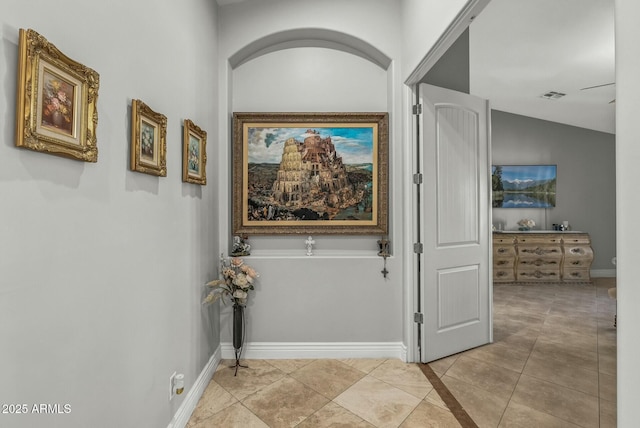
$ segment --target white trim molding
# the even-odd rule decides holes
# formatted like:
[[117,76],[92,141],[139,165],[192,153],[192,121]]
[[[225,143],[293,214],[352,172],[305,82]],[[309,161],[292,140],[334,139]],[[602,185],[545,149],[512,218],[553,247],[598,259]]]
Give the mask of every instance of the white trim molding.
[[191,388],[189,390],[183,401],[168,426],[168,428],[185,428],[201,397],[204,393],[221,360],[221,346],[218,347],[208,362],[203,369]]
[[442,56],[469,26],[475,18],[491,0],[469,0],[463,8],[425,56],[421,62],[405,81],[405,84],[409,86],[419,83]]
[[[401,342],[340,342],[336,343],[314,342],[251,342],[244,345],[241,358],[250,359],[309,359],[326,358],[333,359],[356,358],[397,358],[403,361],[407,361],[407,347]],[[229,342],[221,342],[222,359],[235,359],[234,346]]]
[[343,32],[321,28],[302,28],[282,31],[265,36],[250,43],[229,57],[229,63],[234,70],[246,62],[269,53],[290,48],[305,47],[319,47],[344,51],[361,57],[372,62],[384,70],[388,69],[393,60],[374,46],[363,40]]

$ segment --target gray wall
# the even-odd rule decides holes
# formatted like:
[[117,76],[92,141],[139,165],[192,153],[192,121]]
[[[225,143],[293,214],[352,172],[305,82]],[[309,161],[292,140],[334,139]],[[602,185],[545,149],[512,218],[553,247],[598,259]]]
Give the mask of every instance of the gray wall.
[[469,29],[466,29],[458,38],[445,53],[428,72],[422,81],[425,83],[465,93],[469,93],[470,89],[469,44]]
[[[169,400],[169,377],[174,371],[184,373],[187,393],[219,343],[217,311],[204,311],[200,302],[204,282],[217,275],[216,185],[217,117],[217,9],[214,1],[116,0],[105,2],[70,0],[63,2],[33,0],[0,2],[0,193],[3,202],[0,211],[0,359],[0,404],[70,404],[71,414],[0,415],[0,426],[16,428],[51,427],[166,427],[187,394]],[[86,163],[14,147],[18,28],[34,28],[67,55],[100,73],[97,135],[99,154],[97,163]],[[167,178],[128,171],[131,98],[138,98],[167,117]],[[182,182],[182,120],[188,118],[209,133],[208,185],[200,186]]]
[[585,129],[498,111],[492,111],[492,164],[557,164],[557,207],[546,209],[515,209],[493,208],[493,223],[502,222],[507,230],[516,230],[518,221],[523,218],[533,218],[536,222],[536,229],[551,229],[551,225],[566,220],[570,222],[572,229],[587,232],[591,235],[595,256],[592,270],[614,269],[610,259],[615,256],[616,236],[616,188],[615,135]]

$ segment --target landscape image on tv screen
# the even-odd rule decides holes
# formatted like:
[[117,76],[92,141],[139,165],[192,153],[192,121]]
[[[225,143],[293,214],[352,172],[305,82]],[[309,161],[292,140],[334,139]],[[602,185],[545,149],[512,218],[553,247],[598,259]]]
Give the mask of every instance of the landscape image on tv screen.
[[556,165],[493,165],[492,170],[492,207],[497,208],[547,208],[556,206]]

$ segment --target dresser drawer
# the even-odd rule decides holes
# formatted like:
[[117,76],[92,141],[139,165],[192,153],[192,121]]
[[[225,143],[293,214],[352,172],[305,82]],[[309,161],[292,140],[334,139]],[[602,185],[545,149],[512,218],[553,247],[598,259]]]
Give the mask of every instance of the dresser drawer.
[[493,262],[494,268],[497,269],[513,269],[513,268],[515,264],[515,258],[495,258],[494,256]]
[[590,269],[591,264],[592,260],[583,258],[572,258],[566,257],[564,262],[563,269],[567,270],[568,269]]
[[593,249],[589,246],[583,246],[573,245],[571,246],[565,246],[564,251],[565,249],[565,258],[579,258],[591,260],[593,259]]
[[493,236],[493,243],[496,244],[512,244],[517,241],[516,240],[516,235],[515,235],[511,233],[505,233],[499,232],[501,233],[494,233]]
[[561,260],[556,258],[530,258],[532,259],[526,258],[527,259],[519,258],[517,265],[519,270],[534,269],[555,270],[559,271]]
[[556,258],[560,259],[562,254],[562,249],[558,244],[557,246],[551,245],[518,245],[518,254],[520,258],[527,257],[532,257],[536,258],[543,257],[549,257]]
[[503,245],[494,245],[493,248],[493,252],[494,258],[497,257],[515,257],[516,253],[516,249],[514,245],[509,246]]
[[568,235],[564,237],[563,236],[563,241],[564,245],[583,244],[589,245],[591,242],[590,237],[587,235]]
[[493,281],[496,282],[514,282],[515,280],[515,273],[513,269],[514,268],[504,269],[498,269],[494,268],[493,273]]
[[557,270],[535,269],[531,269],[521,270],[519,269],[517,273],[517,281],[538,281],[542,282],[547,281],[560,281],[560,271],[556,269]]
[[581,282],[586,281],[591,281],[590,274],[590,270],[582,268],[583,269],[568,268],[564,268],[563,273],[562,280],[568,282],[573,281],[577,281]]
[[556,244],[560,245],[562,241],[561,235],[539,235],[535,234],[529,235],[525,234],[518,236],[517,241],[518,245],[527,244],[531,245],[534,244],[552,244],[550,245]]

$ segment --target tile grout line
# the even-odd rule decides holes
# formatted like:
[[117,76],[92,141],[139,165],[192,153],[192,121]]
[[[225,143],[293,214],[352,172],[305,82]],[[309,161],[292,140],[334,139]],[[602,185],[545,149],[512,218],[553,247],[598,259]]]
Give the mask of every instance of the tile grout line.
[[523,366],[517,381],[515,385],[506,407],[500,419],[500,424],[503,419],[507,409],[511,403],[516,390],[521,379],[524,374],[527,365],[533,354],[541,335],[543,334],[544,326],[548,316],[551,315],[551,309],[556,300],[555,298],[549,305],[549,309],[544,313],[543,312],[544,318],[542,321],[540,330],[537,332],[535,340],[530,349],[526,360]]
[[543,314],[544,318],[542,321],[540,330],[537,332],[535,340],[531,346],[529,350],[528,355],[526,359],[518,376],[518,379],[514,386],[506,406],[499,420],[498,425],[499,427],[511,403],[516,390],[528,363],[533,353],[537,343],[544,328],[544,324],[547,320],[547,316],[550,315],[551,307],[553,301],[550,305],[548,310]]
[[[540,334],[539,332],[536,336],[536,339],[530,349],[526,360],[518,376],[518,379],[514,386],[506,406],[500,417],[500,419],[497,426],[499,426],[503,419],[511,403],[516,390],[530,358],[534,351],[534,350],[539,338]],[[546,321],[546,315],[545,318]]]
[[[596,308],[594,316],[596,320],[596,358],[598,362],[597,375],[598,373],[598,392],[596,397],[598,400],[598,427],[600,427],[600,398],[599,387],[600,381],[599,358],[600,358],[598,344],[599,339],[598,320],[598,309],[597,282],[593,281],[594,290],[595,296],[594,300],[596,304]],[[540,337],[541,332],[537,336],[528,358],[527,361],[520,376],[521,377],[531,356]],[[536,377],[537,376],[527,375],[544,382],[551,382],[548,380]],[[551,317],[551,308],[545,315],[545,322],[548,316]],[[568,387],[566,388],[589,395],[583,391]],[[577,425],[576,421],[572,421],[561,418],[566,421]],[[538,411],[554,416],[549,413],[538,409]],[[555,303],[556,298],[552,304]],[[510,398],[509,403],[512,402]]]
[[460,424],[462,428],[478,428],[478,426],[469,415],[463,407],[438,376],[428,364],[420,363],[422,364],[418,364],[420,368],[438,394],[447,406],[456,419]]

